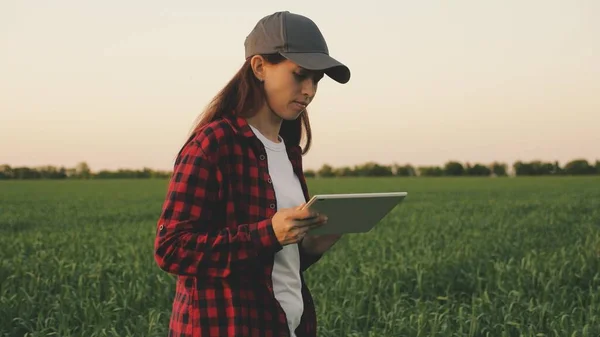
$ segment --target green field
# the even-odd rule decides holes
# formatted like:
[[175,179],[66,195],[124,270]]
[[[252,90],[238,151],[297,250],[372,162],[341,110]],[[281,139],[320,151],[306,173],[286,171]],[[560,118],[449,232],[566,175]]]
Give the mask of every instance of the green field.
[[[311,193],[360,192],[398,190],[410,192],[406,201],[370,233],[345,237],[316,265],[306,273],[316,302],[320,336],[600,336],[600,177],[549,177],[545,178],[397,178],[309,180]],[[174,278],[159,269],[153,259],[153,243],[156,223],[165,194],[166,180],[99,180],[95,181],[0,181],[0,336],[166,336],[174,289]]]

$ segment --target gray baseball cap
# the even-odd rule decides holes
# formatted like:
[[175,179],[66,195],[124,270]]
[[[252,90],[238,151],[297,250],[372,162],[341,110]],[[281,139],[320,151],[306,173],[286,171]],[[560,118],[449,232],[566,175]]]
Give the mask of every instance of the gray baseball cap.
[[347,83],[350,78],[350,71],[348,67],[330,56],[327,44],[317,25],[310,19],[304,16],[286,11],[280,11],[266,16],[259,20],[244,42],[246,58],[259,54],[269,54],[278,53],[302,67],[311,70],[320,70],[339,83]]

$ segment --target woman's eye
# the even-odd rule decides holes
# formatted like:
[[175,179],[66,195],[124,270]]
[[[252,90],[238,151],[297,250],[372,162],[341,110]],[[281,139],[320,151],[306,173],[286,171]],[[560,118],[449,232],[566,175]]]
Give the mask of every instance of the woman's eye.
[[[311,73],[307,72],[302,72],[300,73],[294,72],[294,76],[300,81],[304,81],[305,80],[311,76]],[[322,73],[318,73],[314,75],[313,79],[314,83],[317,83],[322,79],[323,75]]]
[[294,75],[299,79],[305,79],[307,76],[307,74],[303,73],[298,73],[294,72]]

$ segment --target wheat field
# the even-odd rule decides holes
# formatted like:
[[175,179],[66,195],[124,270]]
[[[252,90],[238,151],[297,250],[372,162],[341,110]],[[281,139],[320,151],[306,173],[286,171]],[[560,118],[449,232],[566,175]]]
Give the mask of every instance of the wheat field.
[[[311,193],[369,192],[398,190],[409,192],[407,199],[369,233],[347,235],[305,274],[317,306],[319,336],[591,336],[600,336],[600,177],[538,177],[534,178],[347,178],[308,180]],[[137,180],[43,181],[0,181],[0,336],[166,336],[175,283],[174,277],[160,270],[153,260],[153,243],[156,223],[165,194],[167,180]]]

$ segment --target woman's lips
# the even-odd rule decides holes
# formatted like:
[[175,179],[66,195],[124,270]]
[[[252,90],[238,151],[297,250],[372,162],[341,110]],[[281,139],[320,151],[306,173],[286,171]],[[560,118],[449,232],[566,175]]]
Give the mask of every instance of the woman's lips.
[[296,107],[301,110],[307,109],[306,108],[307,106],[308,105],[297,101],[295,101],[293,102]]

